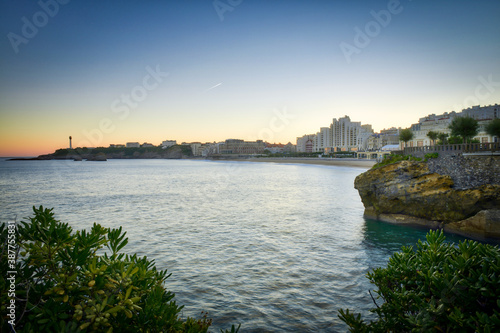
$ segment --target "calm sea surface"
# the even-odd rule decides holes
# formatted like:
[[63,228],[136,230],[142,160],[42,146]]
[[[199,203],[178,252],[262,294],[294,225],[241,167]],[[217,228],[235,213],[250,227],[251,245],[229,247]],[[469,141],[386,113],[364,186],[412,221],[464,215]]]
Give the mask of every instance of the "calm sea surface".
[[[124,250],[154,258],[159,269],[167,269],[172,275],[167,281],[167,288],[175,292],[178,303],[185,305],[183,315],[198,316],[203,309],[214,319],[213,332],[241,322],[243,332],[345,332],[347,327],[337,318],[338,308],[349,308],[366,315],[373,305],[368,291],[374,289],[364,275],[371,269],[385,265],[390,255],[404,245],[411,245],[425,238],[425,230],[392,225],[363,219],[363,206],[357,192],[353,187],[354,178],[365,170],[358,168],[289,164],[176,160],[110,160],[105,162],[41,161],[6,161],[0,158],[0,222],[31,216],[31,206],[54,207],[57,218],[78,229],[90,228],[94,221],[108,227],[124,226],[130,241]],[[458,237],[446,236],[456,242]]]

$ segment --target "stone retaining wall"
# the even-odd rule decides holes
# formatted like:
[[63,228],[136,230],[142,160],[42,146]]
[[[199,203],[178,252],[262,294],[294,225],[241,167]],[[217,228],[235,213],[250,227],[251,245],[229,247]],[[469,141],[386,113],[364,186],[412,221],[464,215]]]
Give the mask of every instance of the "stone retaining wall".
[[493,184],[500,185],[500,156],[491,155],[487,156],[469,156],[461,154],[440,154],[438,158],[428,160],[429,171],[437,173],[441,175],[449,175],[454,182],[454,189],[468,189],[479,186],[489,184]]

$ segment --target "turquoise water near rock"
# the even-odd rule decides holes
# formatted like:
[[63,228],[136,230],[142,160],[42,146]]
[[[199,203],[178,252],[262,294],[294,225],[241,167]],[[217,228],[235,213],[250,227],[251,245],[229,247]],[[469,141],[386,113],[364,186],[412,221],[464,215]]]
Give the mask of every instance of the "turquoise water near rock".
[[[94,221],[108,227],[123,226],[130,240],[124,251],[155,259],[158,268],[167,269],[172,275],[165,285],[176,294],[177,303],[185,305],[183,315],[198,316],[203,309],[214,319],[212,332],[241,322],[243,332],[343,332],[347,329],[337,316],[339,308],[350,308],[366,316],[373,304],[368,291],[374,289],[364,275],[371,269],[385,265],[389,257],[403,246],[412,245],[425,238],[426,230],[363,219],[363,206],[357,192],[353,187],[354,178],[365,170],[358,168],[328,166],[245,162],[176,160],[109,160],[105,162],[43,161],[0,161],[0,222],[31,216],[31,206],[54,207],[57,218],[77,229],[90,228]],[[456,242],[463,238],[447,235],[448,240]]]

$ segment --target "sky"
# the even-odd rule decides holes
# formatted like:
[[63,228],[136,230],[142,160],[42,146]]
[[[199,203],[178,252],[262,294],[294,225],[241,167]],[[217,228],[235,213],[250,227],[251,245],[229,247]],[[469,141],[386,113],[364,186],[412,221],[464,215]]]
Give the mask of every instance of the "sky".
[[296,137],[318,132],[320,127],[327,127],[333,119],[347,115],[354,121],[372,125],[375,131],[391,127],[408,127],[425,115],[461,110],[469,106],[500,103],[500,4],[499,0],[455,1],[405,0],[400,1],[238,0],[117,1],[93,0],[0,0],[0,156],[35,156],[68,147],[71,134],[74,147],[93,147],[130,142],[149,142],[157,145],[166,139],[180,142],[212,142],[233,138],[281,143],[296,142]]

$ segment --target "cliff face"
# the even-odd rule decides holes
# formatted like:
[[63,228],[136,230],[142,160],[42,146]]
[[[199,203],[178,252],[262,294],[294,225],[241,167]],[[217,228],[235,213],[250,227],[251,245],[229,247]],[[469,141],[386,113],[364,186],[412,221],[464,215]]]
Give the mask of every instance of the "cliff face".
[[449,176],[431,172],[426,162],[401,161],[397,163],[370,170],[358,176],[355,180],[355,188],[358,190],[365,208],[365,217],[400,223],[412,223],[423,224],[435,227],[442,227],[451,231],[471,236],[486,237],[500,237],[500,184],[485,184],[469,188],[455,188],[453,179]]

